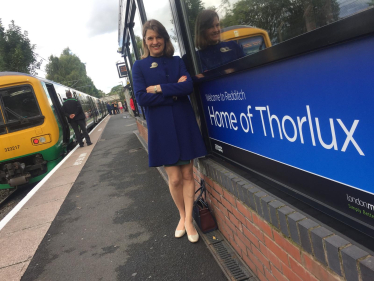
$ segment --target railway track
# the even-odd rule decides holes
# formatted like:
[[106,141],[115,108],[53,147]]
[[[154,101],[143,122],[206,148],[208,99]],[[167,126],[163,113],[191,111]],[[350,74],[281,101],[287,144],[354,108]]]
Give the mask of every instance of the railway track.
[[[8,189],[0,190],[0,222],[26,195],[39,183],[33,183],[31,184],[29,183],[13,189]],[[73,149],[74,149],[77,144],[76,143],[71,146],[66,154],[66,155]],[[92,128],[88,131],[90,131],[94,128]],[[93,127],[96,127],[97,123],[96,125]]]
[[10,190],[0,190],[0,221],[22,200],[32,189],[38,183],[34,183],[32,184],[28,184],[21,186],[21,187]]

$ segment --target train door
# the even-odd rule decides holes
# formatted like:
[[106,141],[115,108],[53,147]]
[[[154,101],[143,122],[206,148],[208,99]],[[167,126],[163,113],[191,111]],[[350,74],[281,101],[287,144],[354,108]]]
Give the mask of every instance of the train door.
[[101,100],[102,109],[103,107],[104,116],[108,114],[107,108],[104,102],[102,101]]
[[105,114],[105,110],[101,101],[99,100],[97,100],[98,105],[100,108],[101,114],[101,118],[104,118]]
[[56,114],[58,119],[58,121],[61,125],[63,133],[63,141],[65,144],[69,144],[70,140],[70,130],[69,125],[63,111],[62,106],[61,96],[58,95],[55,89],[53,84],[47,83],[45,83],[48,93],[52,101],[52,105],[55,109]]
[[92,98],[90,97],[88,97],[89,104],[91,109],[91,115],[93,119],[94,123],[98,123],[98,111]]
[[103,111],[101,105],[100,100],[97,99],[93,102],[95,102],[95,105],[98,111],[99,120],[100,119],[104,118],[103,117]]

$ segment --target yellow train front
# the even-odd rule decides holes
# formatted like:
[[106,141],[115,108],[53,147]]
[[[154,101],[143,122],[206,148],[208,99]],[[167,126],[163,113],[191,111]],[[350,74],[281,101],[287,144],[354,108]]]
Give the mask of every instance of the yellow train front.
[[234,41],[240,45],[243,49],[245,55],[251,55],[264,49],[268,48],[272,46],[270,38],[266,30],[250,26],[240,25],[233,26],[227,27],[221,30],[221,39],[225,42],[230,41]]
[[75,136],[62,111],[62,104],[66,96],[66,91],[71,90],[80,101],[86,114],[87,128],[91,127],[107,114],[104,103],[97,99],[54,82],[21,73],[0,72],[0,189],[13,188],[20,185],[39,181],[52,169],[56,166],[66,154],[69,148],[74,144]]

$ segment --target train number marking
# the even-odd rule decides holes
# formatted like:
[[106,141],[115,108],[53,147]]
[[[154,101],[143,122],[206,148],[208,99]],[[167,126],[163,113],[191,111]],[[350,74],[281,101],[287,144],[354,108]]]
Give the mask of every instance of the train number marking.
[[73,165],[78,165],[82,164],[82,163],[84,160],[87,154],[88,153],[83,153],[79,155],[79,156]]
[[10,152],[11,151],[18,150],[20,147],[20,145],[17,145],[13,146],[4,148],[5,152]]

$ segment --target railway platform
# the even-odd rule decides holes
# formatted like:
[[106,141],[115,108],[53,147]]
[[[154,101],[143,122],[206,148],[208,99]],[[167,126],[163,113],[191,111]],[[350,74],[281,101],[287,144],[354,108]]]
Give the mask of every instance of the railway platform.
[[136,124],[134,118],[123,118],[125,114],[107,117],[90,135],[94,145],[89,147],[77,148],[39,188],[34,194],[0,231],[0,280],[200,280],[228,280],[202,239],[196,244],[189,243],[186,236],[180,239],[174,238],[174,231],[179,218],[165,181],[157,169],[149,168],[147,153],[135,134]]

